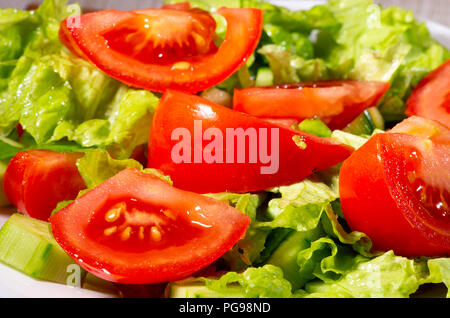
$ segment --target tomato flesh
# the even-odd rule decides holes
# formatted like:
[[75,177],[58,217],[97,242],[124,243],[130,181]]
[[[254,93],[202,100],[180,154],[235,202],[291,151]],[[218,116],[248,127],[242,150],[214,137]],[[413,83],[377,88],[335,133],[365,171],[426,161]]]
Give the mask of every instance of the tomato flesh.
[[112,249],[122,252],[142,253],[150,249],[160,249],[169,248],[176,244],[181,245],[201,235],[202,229],[195,226],[187,220],[180,218],[176,218],[173,211],[141,202],[136,199],[124,198],[111,203],[109,202],[93,217],[91,222],[86,228],[86,233],[94,240]]
[[[302,180],[316,171],[328,168],[341,162],[350,155],[354,149],[328,138],[321,138],[247,115],[213,103],[201,97],[168,90],[163,96],[154,115],[149,141],[149,160],[148,167],[160,169],[171,177],[176,187],[200,193],[229,191],[236,192],[258,191],[281,185],[291,184]],[[183,149],[179,151],[187,160],[174,160],[174,152],[182,142],[186,144],[186,157]],[[173,136],[180,131],[186,134],[181,141]],[[207,140],[202,138],[212,131],[217,135]],[[240,134],[241,137],[230,137],[230,132]],[[264,158],[261,153],[267,153],[271,158]]]
[[17,153],[8,165],[5,173],[3,186],[8,200],[16,207],[18,211],[32,217],[46,221],[59,201],[71,200],[75,198],[81,190],[85,188],[85,184],[77,169],[76,162],[82,155],[78,153],[59,153],[42,150],[32,150]]
[[443,64],[424,78],[414,90],[407,103],[408,107],[405,113],[409,116],[419,116],[437,121],[448,128],[450,128],[450,60],[449,60]]
[[50,218],[53,235],[62,248],[82,267],[98,277],[115,282],[133,284],[151,284],[182,279],[209,265],[234,246],[236,242],[243,237],[250,222],[249,217],[223,202],[197,194],[177,189],[153,175],[134,169],[127,169],[88,192]]
[[366,109],[377,104],[377,102],[390,87],[388,83],[341,80],[342,81],[328,81],[282,85],[271,87],[255,87],[235,90],[233,105],[234,109],[244,112],[257,117],[268,118],[287,118],[296,119],[301,122],[303,120],[318,117],[332,129],[342,129]]
[[189,10],[191,7],[189,2],[178,2],[180,3],[165,4],[160,8],[164,9],[183,10]]
[[149,10],[136,11],[134,16],[116,25],[113,29],[106,32],[103,36],[107,41],[109,46],[114,50],[122,54],[133,57],[142,63],[173,64],[182,59],[194,56],[213,53],[217,50],[214,43],[216,23],[210,14],[204,11],[196,9],[188,10],[171,10],[147,9]]
[[[450,132],[443,127],[421,118],[412,118],[413,122],[409,121],[400,125],[388,133],[378,134],[373,137],[343,163],[340,173],[340,195],[343,212],[347,222],[352,230],[364,232],[371,238],[375,249],[384,250],[393,250],[396,254],[406,256],[437,256],[450,254],[450,246],[449,181],[450,143],[441,143],[436,141],[449,140]],[[432,134],[421,134],[412,134],[419,129],[419,124],[424,127],[435,126]]]
[[215,23],[209,14],[198,9],[179,9],[155,9],[128,11],[107,10],[84,14],[79,17],[81,26],[73,25],[68,18],[62,22],[60,29],[60,40],[75,54],[90,61],[108,75],[130,86],[161,92],[167,89],[173,89],[189,92],[198,92],[218,84],[238,70],[252,54],[257,46],[262,32],[263,11],[259,9],[245,9],[221,8],[217,12],[227,20],[227,31],[221,46],[216,48],[213,42]]

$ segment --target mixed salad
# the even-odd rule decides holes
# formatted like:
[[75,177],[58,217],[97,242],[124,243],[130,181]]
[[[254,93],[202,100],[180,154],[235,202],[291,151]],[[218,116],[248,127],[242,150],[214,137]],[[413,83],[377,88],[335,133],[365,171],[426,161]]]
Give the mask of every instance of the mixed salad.
[[0,206],[13,205],[17,212],[11,215],[0,230],[0,261],[36,279],[66,284],[68,266],[79,265],[83,276],[87,273],[120,285],[155,286],[158,297],[410,297],[427,284],[439,284],[450,298],[450,271],[450,52],[431,37],[427,27],[410,12],[398,7],[381,8],[370,0],[333,0],[304,11],[294,11],[257,0],[166,1],[162,8],[124,11],[108,10],[83,13],[78,5],[61,0],[46,0],[35,10],[0,9],[0,173],[4,190],[0,192]]

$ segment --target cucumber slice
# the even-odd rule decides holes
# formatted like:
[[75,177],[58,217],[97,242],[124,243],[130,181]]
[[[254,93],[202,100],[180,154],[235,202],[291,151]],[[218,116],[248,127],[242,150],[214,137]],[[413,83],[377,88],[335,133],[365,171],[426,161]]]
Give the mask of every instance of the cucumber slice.
[[343,129],[343,131],[351,133],[357,135],[371,135],[375,129],[379,129],[384,130],[384,121],[382,115],[376,107],[371,108],[367,109],[362,113],[354,120]]
[[203,285],[199,284],[185,285],[179,285],[175,283],[170,283],[168,287],[169,292],[168,294],[168,298],[209,298],[211,297],[216,298],[216,294]]
[[236,286],[235,291],[231,288],[228,289],[232,290],[225,294],[218,292],[212,290],[208,288],[203,284],[199,282],[194,282],[182,283],[173,282],[168,285],[166,292],[168,298],[242,298],[242,289]]
[[4,174],[6,170],[7,165],[1,161],[0,162],[0,207],[8,206],[9,204],[3,189],[3,182]]
[[[66,284],[72,273],[73,266],[74,262],[62,249],[54,239],[50,231],[50,223],[35,219],[16,213],[8,219],[0,230],[0,261],[34,278],[54,282]],[[80,271],[81,276],[85,276],[85,271]]]
[[375,127],[375,129],[385,130],[385,122],[383,117],[381,113],[377,107],[372,107],[368,109],[367,110],[372,120],[372,122]]

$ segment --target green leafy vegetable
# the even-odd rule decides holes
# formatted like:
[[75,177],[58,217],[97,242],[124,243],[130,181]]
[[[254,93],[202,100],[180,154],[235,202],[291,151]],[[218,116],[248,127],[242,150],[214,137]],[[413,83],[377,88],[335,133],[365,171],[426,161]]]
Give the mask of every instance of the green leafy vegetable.
[[97,150],[95,151],[88,152],[77,161],[77,167],[88,189],[89,188],[93,188],[125,169],[132,168],[142,169],[142,165],[138,162],[132,159],[120,160],[112,159],[106,151]]
[[[259,268],[250,268],[241,273],[229,272],[217,279],[211,278],[204,278],[192,279],[179,283],[173,283],[168,286],[171,291],[172,297],[182,297],[201,298],[206,297],[225,298],[229,297],[236,298],[285,298],[292,297],[291,287],[290,282],[283,278],[283,273],[279,268],[269,265]],[[179,290],[184,291],[181,294]]]
[[[320,30],[315,47],[317,55],[325,60],[336,74],[353,79],[387,81],[391,83],[391,88],[380,105],[380,110],[387,121],[399,120],[404,117],[405,103],[412,90],[418,83],[422,77],[441,64],[450,57],[449,51],[432,39],[425,23],[416,20],[412,12],[398,7],[381,8],[370,0],[333,0],[325,5],[339,22],[341,26],[338,31],[332,30]],[[348,72],[337,72],[341,65],[352,65]]]
[[[391,298],[400,298],[409,297],[412,293],[416,292],[420,285],[432,282],[436,283],[446,281],[448,285],[448,273],[442,271],[448,264],[448,259],[440,259],[428,261],[428,267],[426,261],[420,261],[413,260],[403,257],[396,256],[390,251],[369,261],[360,263],[354,270],[348,273],[334,283],[330,284],[323,282],[312,282],[306,285],[305,290],[309,293],[308,297],[339,297],[374,298],[378,297]],[[429,271],[431,267],[431,274]]]

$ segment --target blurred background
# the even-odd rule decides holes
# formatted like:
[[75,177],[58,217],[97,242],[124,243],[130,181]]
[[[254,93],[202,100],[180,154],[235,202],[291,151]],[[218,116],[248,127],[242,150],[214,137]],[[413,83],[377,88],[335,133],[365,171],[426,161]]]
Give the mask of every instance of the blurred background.
[[[384,6],[389,6],[398,5],[408,9],[412,10],[419,19],[433,21],[450,27],[450,0],[376,0],[374,1]],[[82,0],[77,1],[69,1],[71,2],[79,2],[83,8],[96,9],[116,8],[123,10],[133,8],[139,8],[158,7],[162,2],[162,0]],[[0,8],[17,8],[24,9],[28,7],[37,5],[42,1],[38,0],[0,0]],[[318,4],[324,2],[323,0],[279,0],[277,1],[270,1],[278,4],[301,5],[305,5],[305,3]]]

